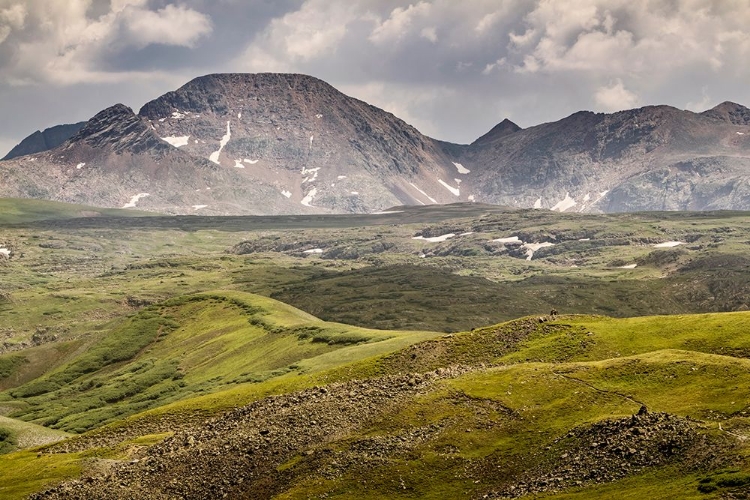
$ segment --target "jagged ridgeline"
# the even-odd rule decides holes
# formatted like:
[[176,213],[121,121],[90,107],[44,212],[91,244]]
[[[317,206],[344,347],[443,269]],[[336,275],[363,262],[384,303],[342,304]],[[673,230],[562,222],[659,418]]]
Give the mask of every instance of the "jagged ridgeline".
[[39,198],[107,207],[125,207],[180,214],[255,214],[366,213],[394,206],[476,201],[522,208],[540,208],[576,212],[625,212],[643,210],[749,209],[750,205],[750,111],[742,105],[726,102],[700,114],[665,106],[651,106],[609,114],[580,111],[560,120],[523,129],[506,119],[468,146],[431,139],[392,114],[344,94],[319,79],[305,75],[264,73],[260,74],[217,74],[200,77],[144,105],[138,114],[120,104],[99,113],[82,127],[60,128],[53,141],[38,145],[37,134],[26,140],[39,146],[24,156],[0,162],[0,196]]

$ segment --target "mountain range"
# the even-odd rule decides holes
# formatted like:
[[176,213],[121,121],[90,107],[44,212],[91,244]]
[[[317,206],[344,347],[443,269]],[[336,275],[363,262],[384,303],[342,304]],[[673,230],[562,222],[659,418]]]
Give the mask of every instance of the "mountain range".
[[699,114],[666,106],[651,106],[609,114],[582,111],[557,121],[523,129],[507,119],[468,146],[431,139],[390,113],[345,95],[321,80],[300,74],[257,74],[217,74],[200,77],[145,104],[137,114],[121,103],[102,111],[86,123],[36,133],[26,139],[0,163],[0,197],[39,198],[106,207],[129,207],[174,214],[279,214],[375,212],[392,206],[476,201],[517,207],[587,212],[617,212],[647,210],[750,209],[750,109],[728,101]]

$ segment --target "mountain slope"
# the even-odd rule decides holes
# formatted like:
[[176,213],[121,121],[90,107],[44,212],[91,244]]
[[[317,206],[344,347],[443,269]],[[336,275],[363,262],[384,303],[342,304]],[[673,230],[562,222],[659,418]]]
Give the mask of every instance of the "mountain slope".
[[345,95],[323,81],[306,75],[264,73],[256,74],[217,74],[200,77],[144,105],[137,116],[120,104],[100,113],[66,143],[45,152],[0,163],[0,196],[41,198],[111,207],[135,206],[154,211],[182,214],[282,214],[372,212],[393,206],[475,201],[517,207],[589,212],[622,212],[642,210],[750,209],[750,109],[728,101],[700,114],[665,106],[651,106],[608,114],[581,111],[559,121],[522,129],[507,119],[468,146],[433,140],[388,112]]
[[151,123],[160,135],[195,156],[208,159],[223,167],[247,170],[254,179],[273,186],[287,197],[291,206],[302,204],[328,208],[340,212],[361,212],[396,205],[456,201],[456,196],[441,186],[438,179],[452,180],[456,173],[452,162],[436,143],[391,114],[341,93],[323,81],[305,75],[289,74],[223,74],[200,77],[180,88],[144,105],[139,114]]
[[514,206],[548,208],[555,210],[618,212],[642,210],[698,210],[746,208],[750,206],[750,124],[750,109],[731,103],[725,103],[705,113],[698,114],[666,106],[651,106],[610,114],[579,112],[559,121],[480,140],[463,150],[460,161],[473,171],[469,181],[476,187],[478,200]]
[[48,128],[43,131],[37,131],[25,138],[0,160],[7,160],[21,156],[42,152],[55,148],[63,143],[85,126],[86,122],[81,122],[73,124],[68,124],[60,125]]
[[[747,312],[670,318],[658,317],[622,320],[568,316],[546,321],[529,318],[418,343],[405,349],[328,372],[324,386],[318,377],[297,388],[247,386],[148,412],[117,425],[48,447],[41,455],[50,458],[97,449],[120,462],[105,471],[91,463],[83,481],[67,482],[32,498],[118,498],[126,487],[130,498],[178,497],[278,498],[512,498],[535,495],[581,498],[622,497],[623,493],[651,498],[739,498],[750,484],[746,390],[750,341],[746,333]],[[206,420],[185,418],[192,411],[217,411],[217,402],[245,400],[246,404]],[[23,454],[0,458],[0,467],[10,467]],[[119,443],[145,443],[124,454]],[[712,333],[721,328],[720,339]]]

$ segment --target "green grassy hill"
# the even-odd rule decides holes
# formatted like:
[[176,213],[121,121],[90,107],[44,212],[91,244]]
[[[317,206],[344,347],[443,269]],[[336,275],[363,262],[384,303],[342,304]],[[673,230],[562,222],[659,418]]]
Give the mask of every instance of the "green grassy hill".
[[[53,428],[76,432],[82,432],[141,411],[191,396],[246,382],[258,382],[289,374],[297,375],[314,372],[390,350],[437,335],[427,332],[379,331],[321,321],[292,307],[264,297],[240,292],[213,292],[179,297],[143,309],[79,347],[70,359],[39,377],[0,394],[0,405],[3,401],[16,408],[10,416]],[[24,363],[18,363],[16,370],[24,369]]]
[[[95,456],[123,462],[123,466],[83,485],[65,485],[49,493],[49,498],[65,498],[74,492],[82,498],[117,498],[110,485],[122,482],[136,499],[156,494],[217,495],[286,498],[485,498],[548,497],[563,498],[740,498],[750,487],[750,360],[750,313],[620,319],[586,316],[566,316],[542,322],[535,317],[424,341],[361,360],[329,365],[323,371],[247,384],[154,409],[64,443],[49,446],[42,456],[51,463],[60,460],[59,478],[71,473],[67,460]],[[0,470],[6,471],[27,459],[23,452],[0,458]]]

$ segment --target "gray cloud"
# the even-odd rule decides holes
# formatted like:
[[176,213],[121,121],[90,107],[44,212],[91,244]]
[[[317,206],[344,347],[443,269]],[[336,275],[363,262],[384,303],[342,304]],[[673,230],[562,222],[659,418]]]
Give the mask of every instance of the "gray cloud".
[[[0,122],[0,148],[40,127],[89,117],[104,106],[121,101],[134,107],[201,74],[219,71],[293,71],[311,74],[325,80],[349,94],[389,110],[431,136],[459,142],[471,142],[506,116],[524,126],[561,118],[580,109],[608,111],[649,104],[667,104],[699,111],[727,99],[750,105],[750,31],[750,7],[744,0],[518,0],[514,1],[392,0],[181,0],[74,0],[51,4],[42,0],[0,0],[0,101],[6,114],[25,116]],[[34,96],[59,96],[66,102]]]

